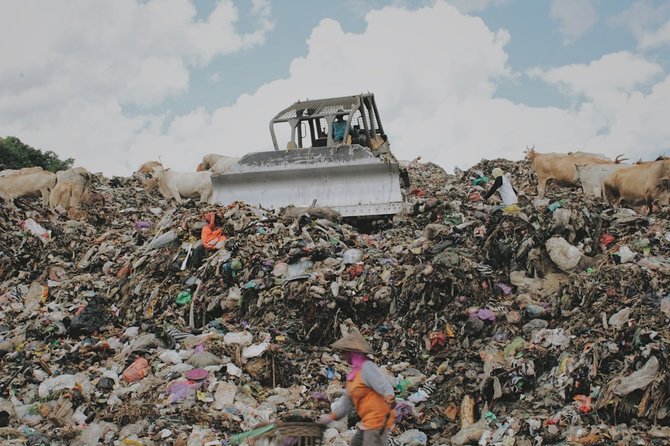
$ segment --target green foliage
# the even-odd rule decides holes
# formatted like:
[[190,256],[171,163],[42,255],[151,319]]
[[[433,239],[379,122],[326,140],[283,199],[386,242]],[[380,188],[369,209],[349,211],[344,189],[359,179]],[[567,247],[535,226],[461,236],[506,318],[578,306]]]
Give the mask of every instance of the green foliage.
[[7,169],[19,169],[25,167],[39,166],[46,170],[54,172],[72,167],[75,159],[71,158],[60,160],[57,154],[52,151],[42,151],[31,147],[21,142],[17,137],[11,137],[0,138],[0,170]]

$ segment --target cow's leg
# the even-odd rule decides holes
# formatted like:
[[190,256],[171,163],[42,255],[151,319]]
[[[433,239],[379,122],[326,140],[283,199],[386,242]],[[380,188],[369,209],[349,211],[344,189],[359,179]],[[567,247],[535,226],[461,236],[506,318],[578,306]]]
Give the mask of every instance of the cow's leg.
[[539,198],[544,198],[546,186],[548,179],[546,178],[541,178],[543,179],[538,178],[538,187],[537,189]]
[[211,189],[207,189],[209,190],[205,190],[201,191],[200,196],[200,201],[203,203],[209,203],[211,198],[212,193]]
[[70,207],[77,208],[79,207],[81,197],[83,193],[83,191],[80,187],[76,187],[76,191],[74,185],[71,190],[70,199]]
[[49,205],[49,201],[50,193],[49,189],[45,187],[45,188],[40,189],[40,194],[41,192],[44,207],[48,207]]

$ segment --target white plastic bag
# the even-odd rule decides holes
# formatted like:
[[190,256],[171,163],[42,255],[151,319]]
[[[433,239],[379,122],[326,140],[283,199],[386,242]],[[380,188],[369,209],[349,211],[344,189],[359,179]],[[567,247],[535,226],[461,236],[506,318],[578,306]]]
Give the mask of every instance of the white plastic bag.
[[578,248],[569,244],[563,237],[553,237],[545,243],[545,246],[551,259],[562,271],[569,272],[573,270],[578,264],[582,255]]

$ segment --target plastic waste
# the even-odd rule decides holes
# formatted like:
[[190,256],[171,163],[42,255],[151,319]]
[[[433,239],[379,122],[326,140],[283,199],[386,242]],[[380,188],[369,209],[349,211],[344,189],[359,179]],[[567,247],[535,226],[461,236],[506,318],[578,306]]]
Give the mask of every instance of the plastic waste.
[[203,384],[202,382],[187,380],[180,380],[178,381],[173,381],[169,383],[166,389],[166,393],[169,395],[168,402],[172,404],[173,403],[186,399],[190,397],[195,396],[197,390],[201,388]]
[[427,435],[417,429],[412,429],[402,433],[402,434],[397,437],[397,440],[400,444],[410,446],[422,446],[427,444]]
[[79,374],[75,375],[69,374],[63,374],[46,380],[41,383],[38,389],[38,394],[40,398],[45,398],[54,393],[64,389],[71,389],[82,383],[87,383],[85,387],[86,389],[90,388],[90,383],[85,375]]
[[411,402],[416,404],[425,401],[429,398],[430,395],[423,389],[419,389],[408,397],[407,399]]
[[46,245],[51,239],[51,231],[48,231],[38,223],[31,218],[29,218],[20,223],[21,228],[29,232],[36,237],[42,242]]
[[214,396],[213,408],[217,410],[223,410],[224,408],[232,405],[234,401],[235,396],[237,392],[237,387],[234,383],[230,382],[223,381],[218,383]]
[[621,396],[627,395],[633,391],[639,389],[645,389],[656,377],[659,370],[659,364],[658,360],[655,356],[651,356],[643,367],[622,380],[614,389],[614,394]]
[[176,240],[177,236],[175,230],[171,230],[167,232],[155,237],[149,244],[148,248],[151,250],[155,249],[159,249],[165,247],[169,245]]
[[489,180],[490,179],[486,176],[482,176],[472,180],[472,185],[477,186],[477,185],[486,184]]
[[552,237],[544,244],[547,250],[551,259],[562,271],[569,272],[573,270],[578,264],[582,255],[578,248],[569,244],[563,237]]
[[182,363],[182,358],[180,354],[176,351],[174,350],[165,350],[159,355],[159,359],[164,363],[171,364],[178,364]]
[[232,376],[238,377],[242,376],[243,372],[239,367],[232,363],[227,363],[229,364],[226,364],[226,373]]
[[629,263],[635,260],[636,254],[635,252],[631,250],[628,246],[624,245],[625,246],[621,246],[618,252],[620,258],[620,262],[623,264]]
[[353,248],[345,251],[342,255],[343,263],[346,264],[353,264],[357,263],[361,260],[362,256],[362,252],[357,249]]
[[563,204],[561,201],[557,201],[553,203],[551,203],[548,207],[549,211],[553,212],[563,206]]
[[261,356],[267,349],[269,345],[267,342],[262,342],[264,343],[256,344],[246,347],[242,352],[242,356],[245,358],[251,358]]
[[91,334],[100,330],[103,326],[107,324],[110,316],[108,312],[107,305],[101,297],[95,295],[83,310],[73,318],[69,330],[70,334],[77,336],[83,334]]
[[191,293],[187,291],[183,291],[178,294],[176,299],[176,303],[180,305],[185,305],[191,302],[192,298]]
[[223,338],[225,344],[247,346],[253,344],[253,335],[247,331],[243,331],[241,332],[229,332],[225,334]]
[[122,373],[122,378],[129,383],[132,383],[140,380],[148,374],[149,370],[149,364],[147,360],[143,357],[139,357]]
[[610,317],[608,323],[612,326],[616,328],[620,328],[629,321],[630,315],[633,309],[626,307],[614,314]]

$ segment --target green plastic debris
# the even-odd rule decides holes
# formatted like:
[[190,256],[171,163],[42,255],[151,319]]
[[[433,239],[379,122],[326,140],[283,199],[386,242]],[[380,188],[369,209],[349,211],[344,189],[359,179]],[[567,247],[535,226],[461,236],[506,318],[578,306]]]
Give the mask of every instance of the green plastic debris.
[[253,438],[262,435],[275,428],[277,426],[273,423],[268,425],[245,432],[231,436],[230,439],[230,445],[237,445],[250,438]]
[[183,291],[178,294],[176,299],[176,303],[180,305],[185,305],[191,302],[192,297],[189,291]]
[[553,203],[551,203],[548,207],[548,209],[552,212],[562,207],[563,205],[562,201],[557,201]]
[[404,379],[402,380],[401,380],[396,384],[396,388],[399,392],[403,392],[407,390],[411,385],[411,381],[407,380],[408,379]]
[[481,176],[483,177],[479,177],[473,180],[472,179],[472,184],[475,185],[484,184],[488,182],[489,180],[490,179],[486,176]]
[[485,414],[485,416],[486,420],[490,422],[495,421],[497,418],[495,414],[492,412],[490,411]]

